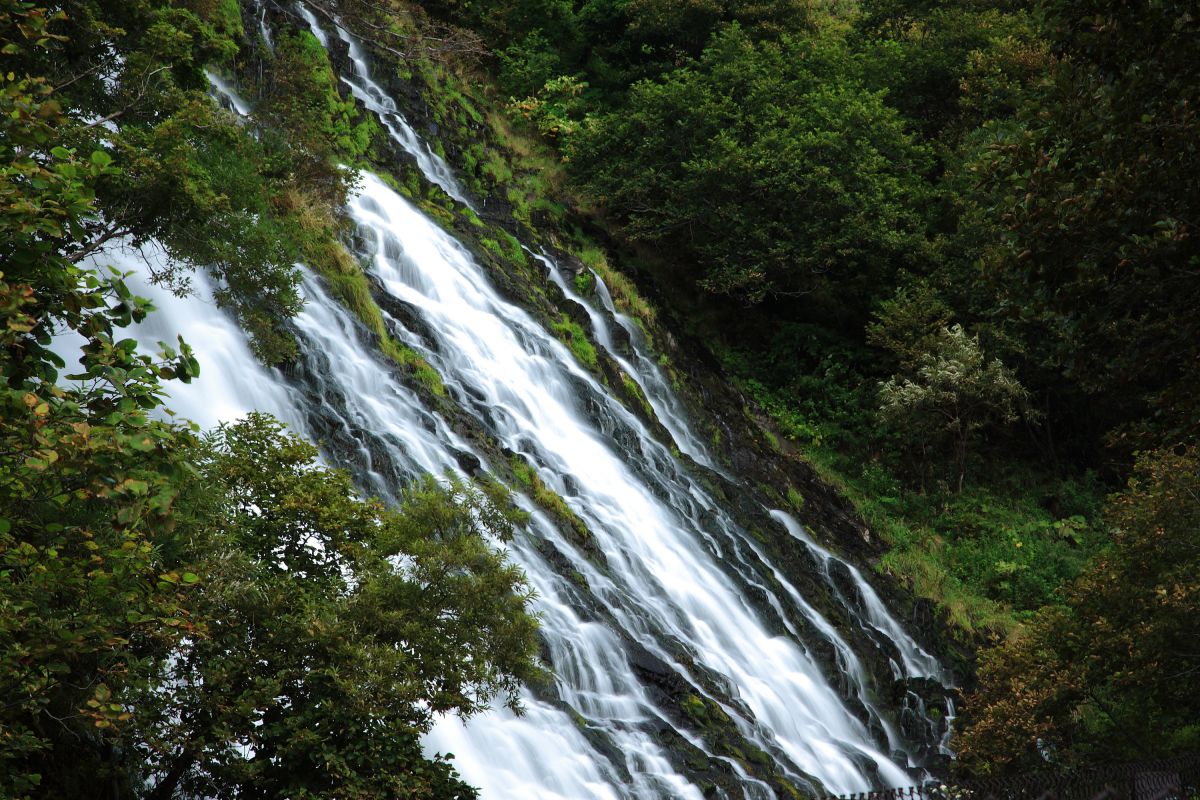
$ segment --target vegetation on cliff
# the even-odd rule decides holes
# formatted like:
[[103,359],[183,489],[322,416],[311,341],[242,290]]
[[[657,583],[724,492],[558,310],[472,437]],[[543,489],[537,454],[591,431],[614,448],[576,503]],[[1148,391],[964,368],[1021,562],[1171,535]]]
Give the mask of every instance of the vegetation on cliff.
[[[222,298],[254,334],[263,357],[286,357],[287,343],[274,328],[299,306],[292,261],[299,250],[334,234],[301,223],[287,197],[339,198],[349,178],[334,162],[355,145],[324,137],[345,122],[346,106],[323,102],[331,88],[328,62],[290,73],[289,100],[303,99],[303,85],[322,94],[294,113],[296,126],[311,126],[326,149],[304,150],[293,137],[254,136],[210,101],[203,71],[233,53],[241,19],[238,3],[70,3],[65,11],[2,0],[3,78],[0,94],[0,676],[0,796],[13,798],[231,796],[473,797],[444,757],[426,757],[418,740],[438,712],[476,713],[495,697],[515,705],[518,685],[541,675],[525,577],[490,542],[508,538],[523,519],[497,484],[425,480],[405,489],[395,510],[359,495],[347,474],[319,466],[315,449],[259,415],[205,434],[165,419],[166,382],[191,380],[199,366],[185,342],[146,356],[120,330],[154,312],[114,274],[88,260],[108,241],[155,241],[182,267],[203,265],[223,280]],[[79,363],[68,365],[55,350],[55,341],[79,341]],[[314,64],[318,53],[300,41],[295,58]]]
[[[648,276],[679,326],[705,341],[793,447],[848,493],[890,547],[882,566],[936,601],[968,647],[991,644],[957,744],[975,770],[1041,764],[1035,741],[1053,742],[1056,761],[1140,755],[1194,747],[1194,702],[1173,693],[1195,670],[1182,612],[1196,601],[1195,582],[1139,561],[1135,544],[1153,505],[1165,537],[1193,543],[1175,556],[1196,569],[1195,493],[1152,489],[1166,464],[1194,477],[1197,424],[1197,220],[1196,149],[1200,74],[1189,52],[1200,18],[1177,4],[1003,0],[707,3],[515,0],[484,5],[427,0],[428,12],[476,32],[495,52],[490,65],[514,116],[559,152],[577,197],[619,237],[623,262]],[[1055,666],[1073,659],[1087,663],[1059,685]],[[1100,575],[1122,583],[1106,594]]]
[[[314,4],[358,22],[394,60],[396,77],[420,84],[466,187],[603,274],[619,307],[651,330],[668,321],[703,341],[768,417],[778,451],[797,452],[849,495],[888,548],[880,566],[935,602],[966,649],[985,646],[955,745],[975,772],[1165,753],[1200,745],[1191,683],[1196,671],[1198,358],[1197,120],[1200,68],[1191,51],[1200,18],[1169,3],[1047,0],[766,0],[502,0],[492,3],[341,0]],[[417,738],[436,710],[472,711],[538,673],[523,577],[483,543],[486,533],[506,537],[521,519],[494,485],[417,484],[395,512],[357,495],[346,475],[317,466],[312,449],[259,417],[208,434],[155,420],[168,380],[189,380],[197,366],[185,343],[151,359],[118,332],[150,311],[115,276],[87,265],[107,241],[156,242],[177,266],[161,278],[185,285],[189,268],[209,269],[262,359],[277,364],[295,355],[284,322],[300,308],[295,261],[314,267],[397,361],[434,395],[446,391],[430,366],[389,337],[362,271],[341,245],[338,209],[354,181],[353,166],[379,154],[381,131],[341,89],[324,50],[307,31],[288,31],[268,49],[246,32],[237,0],[0,2],[0,342],[4,382],[0,417],[0,794],[79,796],[83,780],[107,782],[114,796],[220,795],[251,785],[280,797],[340,790],[360,797],[471,797],[445,760],[423,756]],[[401,168],[390,178],[442,224],[476,228],[481,259],[527,271],[531,266],[497,212],[481,220]],[[206,71],[240,74],[258,102],[249,125],[210,99]],[[587,369],[605,366],[579,322],[557,315],[549,323]],[[83,336],[80,382],[64,390],[51,335]],[[662,300],[657,313],[610,264],[619,260]],[[562,501],[511,463],[553,514]]]

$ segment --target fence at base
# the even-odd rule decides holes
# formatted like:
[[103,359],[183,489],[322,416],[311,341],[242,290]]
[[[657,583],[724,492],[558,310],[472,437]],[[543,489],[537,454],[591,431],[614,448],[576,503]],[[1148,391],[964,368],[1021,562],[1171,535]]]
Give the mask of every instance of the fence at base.
[[957,800],[1200,800],[1200,754],[1169,759],[1128,764],[1102,766],[1057,772],[1042,772],[1010,777],[983,778],[833,796],[825,800]]

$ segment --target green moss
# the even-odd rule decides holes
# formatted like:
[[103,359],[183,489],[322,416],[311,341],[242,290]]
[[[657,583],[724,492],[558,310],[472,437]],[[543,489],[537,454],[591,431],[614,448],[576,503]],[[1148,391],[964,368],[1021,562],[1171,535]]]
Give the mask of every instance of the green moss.
[[239,39],[244,36],[244,30],[242,22],[241,9],[239,0],[221,0],[214,11],[212,23],[215,29],[223,35],[233,39]]
[[566,345],[579,361],[590,370],[596,370],[598,366],[598,354],[581,327],[564,314],[559,321],[551,321],[551,328]]
[[423,212],[444,229],[452,231],[457,218],[455,214],[439,203],[427,198],[421,198],[418,203]]
[[805,502],[804,497],[793,487],[789,486],[787,492],[787,499],[792,508],[798,511],[803,509]]
[[526,254],[519,241],[510,234],[499,228],[493,227],[492,231],[495,238],[484,237],[479,239],[480,245],[502,262],[522,268],[527,268],[529,264]]
[[507,246],[507,258],[514,264],[524,267],[528,266],[528,260],[525,251],[521,245],[520,241],[510,234],[503,232],[502,239],[503,243]]
[[574,723],[579,728],[584,729],[588,727],[586,718],[583,717],[580,713],[570,706],[566,706],[566,710]]
[[504,158],[497,152],[493,150],[488,152],[485,163],[481,166],[481,172],[495,185],[502,185],[508,183],[513,177],[512,169]]
[[514,455],[511,460],[511,467],[513,474],[516,479],[525,489],[529,489],[533,488],[535,480],[540,481],[532,467],[527,464],[523,459],[518,456]]
[[510,467],[515,480],[536,504],[565,526],[577,543],[590,547],[592,543],[592,536],[585,523],[566,504],[562,497],[545,484],[532,466],[527,463],[520,455],[514,454],[510,459]]
[[410,348],[388,336],[381,339],[380,345],[382,352],[399,365],[406,368],[410,375],[437,396],[445,396],[446,392],[444,384],[439,373],[422,357]]
[[498,257],[503,258],[504,250],[495,239],[487,238],[481,238],[479,241],[480,245],[485,249]]
[[782,788],[788,793],[788,797],[794,800],[802,800],[808,796],[803,794],[789,781],[783,777],[776,775],[774,778],[775,783]]
[[609,265],[605,251],[594,245],[585,245],[576,254],[584,264],[599,275],[606,285],[617,309],[633,319],[647,335],[657,326],[657,312],[639,293],[633,283],[626,276]]
[[707,721],[707,707],[703,699],[697,695],[691,694],[684,698],[681,704],[682,710],[690,717],[698,721]]
[[336,233],[337,224],[327,207],[303,195],[294,192],[287,198],[286,209],[293,223],[292,232],[298,241],[301,255],[305,263],[323,277],[331,294],[378,338],[381,352],[408,372],[411,376],[438,396],[445,396],[445,387],[438,372],[416,352],[393,339],[387,332],[382,313],[373,297],[367,276],[338,239]]
[[462,215],[473,227],[486,228],[486,223],[477,216],[474,211],[468,208],[463,208]]
[[621,378],[623,387],[627,396],[637,404],[648,418],[655,419],[655,414],[653,408],[638,383],[630,376],[622,371]]
[[586,296],[590,296],[594,289],[595,285],[595,281],[594,274],[588,270],[584,270],[576,275],[574,279],[574,284],[577,292],[581,295]]

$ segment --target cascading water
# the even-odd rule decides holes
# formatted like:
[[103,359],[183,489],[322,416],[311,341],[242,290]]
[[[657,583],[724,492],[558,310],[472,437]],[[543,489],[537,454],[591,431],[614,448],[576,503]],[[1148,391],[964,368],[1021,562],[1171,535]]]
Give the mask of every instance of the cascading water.
[[[859,619],[889,642],[901,659],[901,664],[891,663],[896,678],[932,678],[944,681],[948,680],[940,664],[909,637],[887,610],[879,596],[854,565],[837,557],[815,542],[812,538],[794,518],[782,511],[773,511],[772,515],[782,524],[789,534],[805,545],[819,560],[823,576],[839,592],[843,601],[860,609]],[[836,585],[835,569],[840,569],[849,577],[856,596],[848,599]]]
[[[341,79],[350,90],[355,99],[375,115],[393,140],[414,158],[423,175],[457,201],[475,210],[463,192],[449,167],[417,134],[397,109],[395,101],[376,83],[372,80],[370,66],[359,42],[342,27],[334,25],[336,36],[347,45],[349,59],[353,67],[350,75],[342,75]],[[296,8],[322,46],[329,48],[328,35],[314,13],[301,3]]]
[[[708,468],[720,471],[720,467],[713,461],[706,448],[696,437],[686,422],[686,414],[680,401],[672,389],[660,365],[647,356],[644,334],[629,317],[618,312],[602,278],[592,270],[588,272],[602,303],[605,314],[587,302],[563,276],[557,265],[545,255],[534,256],[547,267],[551,278],[567,297],[585,308],[590,318],[597,342],[611,354],[621,368],[636,381],[655,413],[656,418],[663,424],[680,450]],[[633,362],[625,358],[616,342],[613,323],[621,329],[628,341]]]
[[[703,474],[718,465],[689,424],[682,405],[633,322],[617,313],[602,282],[596,285],[598,308],[579,295],[546,256],[537,256],[567,299],[585,306],[597,341],[639,385],[668,434],[694,465],[676,457],[527,312],[500,297],[468,250],[376,177],[368,173],[347,210],[357,229],[357,241],[386,308],[405,308],[408,325],[386,314],[392,333],[429,360],[478,433],[530,464],[591,531],[589,542],[568,538],[527,498],[518,500],[533,516],[528,532],[510,546],[535,588],[552,684],[525,691],[525,716],[497,710],[467,722],[445,718],[426,740],[430,750],[454,752],[459,771],[488,798],[700,798],[680,750],[723,772],[743,798],[775,797],[772,785],[751,775],[750,763],[715,745],[694,712],[716,719],[796,786],[840,792],[907,783],[919,776],[919,743],[906,741],[877,695],[880,680],[861,656],[863,640],[886,650],[897,678],[942,677],[940,666],[905,633],[860,571],[820,546],[788,515],[776,511],[774,536],[794,537],[815,563],[822,600],[788,579],[754,536],[725,511]],[[366,488],[385,497],[416,474],[490,470],[488,454],[408,387],[358,324],[326,294],[318,278],[305,275],[306,307],[293,324],[302,356],[282,374],[256,365],[241,333],[212,305],[204,280],[196,278],[197,294],[185,300],[150,286],[137,287],[161,308],[137,332],[144,345],[182,335],[196,346],[203,370],[199,383],[175,389],[171,406],[181,414],[209,426],[256,408],[273,413],[322,443],[326,460],[350,468]],[[342,80],[432,181],[460,202],[468,203],[448,167],[424,144],[373,80],[363,48],[338,26],[335,36],[351,47],[352,72]],[[332,40],[316,17],[302,6],[297,9],[324,45]],[[248,109],[229,85],[213,83],[238,114]],[[111,251],[124,269],[140,269],[140,262]]]
[[[348,207],[371,253],[370,271],[390,297],[418,311],[437,346],[426,346],[415,334],[408,339],[440,372],[448,385],[505,446],[539,467],[539,475],[587,523],[605,560],[599,569],[579,552],[572,559],[604,617],[692,685],[702,685],[696,666],[717,677],[740,703],[724,709],[762,750],[782,750],[803,772],[832,787],[851,788],[861,784],[861,762],[873,763],[887,781],[902,782],[907,778],[872,742],[866,727],[846,707],[801,645],[772,634],[744,599],[740,582],[751,582],[769,595],[735,525],[636,418],[575,362],[569,351],[522,310],[498,297],[466,250],[373,175],[365,175],[363,188]],[[595,693],[591,666],[600,652],[563,653],[581,665],[568,677],[587,694]],[[777,612],[782,622],[797,612],[818,624],[810,605]],[[590,720],[587,704],[571,707]],[[572,665],[553,661],[561,676]],[[610,655],[610,674],[621,663]]]

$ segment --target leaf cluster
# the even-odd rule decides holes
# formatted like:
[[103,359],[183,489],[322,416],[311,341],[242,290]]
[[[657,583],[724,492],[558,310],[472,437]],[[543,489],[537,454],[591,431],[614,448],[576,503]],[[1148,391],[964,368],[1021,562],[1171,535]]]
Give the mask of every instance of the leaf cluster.
[[149,357],[120,332],[154,311],[126,287],[123,276],[94,265],[112,240],[156,238],[170,254],[212,264],[238,299],[287,305],[293,279],[276,268],[292,251],[274,241],[272,193],[284,185],[271,176],[279,153],[218,112],[202,89],[204,64],[226,55],[241,18],[229,3],[71,3],[65,15],[19,0],[0,0],[1,57],[22,69],[0,79],[0,647],[0,795],[13,798],[94,796],[164,798],[186,794],[236,797],[474,797],[444,756],[425,757],[418,738],[437,713],[476,714],[497,699],[516,707],[520,682],[539,676],[529,588],[501,547],[523,520],[497,486],[425,479],[407,488],[397,509],[360,497],[348,475],[317,466],[315,449],[259,415],[202,439],[190,425],[168,421],[166,382],[196,377],[198,360],[183,341]]
[[1194,679],[1199,668],[1195,620],[1200,612],[1200,585],[1196,578],[1200,557],[1195,534],[1200,521],[1200,465],[1195,448],[1143,453],[1125,491],[1111,498],[1106,512],[1115,532],[1111,547],[1097,556],[1067,592],[1064,604],[1045,608],[1017,637],[985,654],[980,669],[980,688],[970,700],[961,733],[954,739],[965,767],[979,771],[1028,768],[1042,761],[1039,749],[1053,751],[1055,760],[1067,765],[1126,760],[1192,750],[1200,740]]
[[633,86],[625,108],[590,119],[570,142],[570,159],[608,209],[624,221],[631,237],[678,248],[696,261],[704,288],[754,303],[773,297],[802,297],[801,307],[829,318],[868,307],[877,287],[923,251],[925,222],[919,212],[928,153],[906,131],[898,115],[862,83],[859,63],[843,45],[821,38],[784,36],[777,42],[756,42],[736,25],[718,34],[694,65]]

